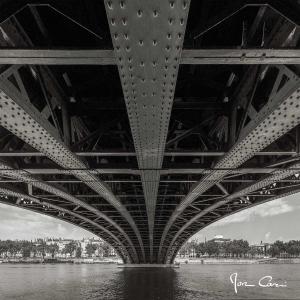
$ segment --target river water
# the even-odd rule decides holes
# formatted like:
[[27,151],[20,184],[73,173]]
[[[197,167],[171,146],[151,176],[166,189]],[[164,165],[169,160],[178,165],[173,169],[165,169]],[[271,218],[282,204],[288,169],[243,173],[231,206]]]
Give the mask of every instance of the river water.
[[[139,300],[156,299],[167,300],[172,299],[181,300],[202,299],[206,300],[213,299],[300,299],[300,265],[181,265],[179,269],[120,269],[115,265],[66,265],[62,264],[52,265],[11,265],[1,264],[0,269],[0,300],[15,299],[42,300],[49,299],[53,300],[60,299],[98,299]],[[286,283],[287,287],[269,288],[257,286],[260,278],[267,275],[273,276],[273,282]],[[234,287],[229,278],[232,273],[238,273],[238,281],[246,281],[250,284],[255,284],[255,287],[239,287],[235,295]]]

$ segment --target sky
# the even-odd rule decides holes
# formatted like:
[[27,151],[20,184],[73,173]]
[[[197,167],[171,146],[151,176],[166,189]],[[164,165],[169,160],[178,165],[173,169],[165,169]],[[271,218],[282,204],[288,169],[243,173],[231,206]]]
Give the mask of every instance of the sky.
[[[242,238],[248,240],[250,244],[254,244],[262,242],[273,242],[277,240],[287,241],[292,239],[296,239],[300,240],[300,195],[292,195],[287,197],[262,204],[227,217],[208,226],[196,234],[193,238],[199,241],[209,240],[216,235],[223,235],[225,238],[238,239]],[[36,238],[55,237],[81,239],[84,237],[93,237],[93,234],[63,221],[62,221],[23,209],[0,204],[0,240],[6,239],[33,240]]]
[[66,222],[60,220],[23,209],[3,204],[0,204],[0,240],[4,240],[8,239],[15,240],[34,240],[35,238],[58,237],[64,238],[81,239],[84,237],[95,237],[92,233]]

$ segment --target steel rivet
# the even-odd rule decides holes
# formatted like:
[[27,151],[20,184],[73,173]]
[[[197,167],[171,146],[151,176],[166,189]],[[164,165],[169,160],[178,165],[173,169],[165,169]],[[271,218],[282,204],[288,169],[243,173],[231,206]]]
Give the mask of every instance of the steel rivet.
[[112,3],[113,2],[109,1],[108,0],[107,5],[109,9],[113,9]]

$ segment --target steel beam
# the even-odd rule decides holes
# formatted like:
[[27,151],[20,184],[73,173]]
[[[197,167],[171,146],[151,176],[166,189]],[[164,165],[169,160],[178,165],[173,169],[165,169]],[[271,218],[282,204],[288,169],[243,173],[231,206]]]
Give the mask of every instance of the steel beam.
[[187,50],[183,51],[181,59],[181,64],[206,65],[214,64],[215,65],[221,65],[226,64],[235,65],[263,65],[274,64],[279,65],[300,64],[300,50],[294,50],[287,51],[283,49],[215,49],[194,49],[192,50]]
[[[155,170],[148,170],[151,171],[159,171],[160,175],[180,174],[185,175],[198,174],[203,175],[210,174],[215,171],[224,171],[228,172],[232,175],[234,174],[238,175],[247,174],[267,174],[278,171],[284,171],[288,169],[286,168],[267,167],[261,168],[257,167],[247,168],[216,168],[212,169],[210,168],[198,169],[196,167],[192,168],[178,168]],[[22,170],[29,174],[35,174],[52,175],[56,174],[65,175],[73,175],[69,173],[73,170],[71,169],[64,169],[64,170],[56,168],[45,168],[38,167],[34,168],[25,168]],[[99,175],[104,174],[121,174],[140,175],[142,170],[134,169],[126,169],[128,168],[120,169],[110,169],[112,168],[99,169],[86,169],[91,174]],[[12,169],[9,174],[16,174],[20,173],[20,170],[16,169]],[[298,167],[292,169],[296,172],[299,172],[300,170]],[[90,182],[98,182],[98,178],[97,180],[90,180]],[[2,170],[0,165],[0,171]],[[207,182],[211,182],[209,179]],[[299,160],[298,158],[294,160]],[[149,179],[148,181],[153,181]],[[81,171],[82,169],[77,170]]]
[[[150,249],[150,262],[153,262],[153,233],[156,201],[159,183],[159,172],[155,169],[160,169],[162,165],[169,123],[181,53],[189,7],[189,0],[178,2],[174,1],[168,2],[156,0],[150,2],[146,0],[134,0],[128,2],[108,1],[105,6],[119,71],[129,119],[142,180],[148,218]],[[154,169],[150,171],[146,169]]]
[[0,64],[19,65],[115,65],[116,63],[115,57],[112,50],[91,50],[85,49],[81,50],[67,49],[17,49],[11,48],[13,49],[0,49]]
[[[256,153],[262,150],[278,138],[300,123],[300,105],[298,100],[300,93],[300,81],[298,76],[285,68],[288,80],[282,88],[271,94],[267,102],[254,119],[252,119],[242,131],[237,142],[233,146],[231,150],[221,159],[215,165],[215,169],[232,168],[236,168],[251,158]],[[193,187],[185,198],[178,206],[170,218],[164,230],[159,248],[162,249],[164,242],[169,230],[177,218],[198,196],[202,194],[214,185],[222,180],[227,175],[231,172],[227,170],[216,170],[205,176]],[[162,255],[161,249],[158,255]]]
[[[222,156],[226,154],[226,152],[214,151],[186,151],[179,150],[175,151],[165,151],[164,156],[168,157],[172,156],[177,157],[218,157]],[[78,156],[85,157],[123,157],[128,156],[133,157],[137,156],[135,152],[122,151],[110,150],[105,151],[101,151],[81,152],[74,152],[73,154]],[[45,154],[40,152],[20,151],[15,151],[13,152],[0,152],[0,157],[45,157]],[[299,153],[296,151],[262,151],[254,154],[257,156],[289,156],[296,155]]]
[[[48,208],[52,208],[58,211],[59,212],[66,213],[75,217],[82,220],[83,221],[90,224],[104,232],[108,235],[111,236],[112,239],[116,241],[117,245],[120,247],[119,251],[125,251],[126,253],[125,258],[127,255],[128,259],[132,260],[125,246],[120,240],[120,239],[113,234],[113,233],[97,223],[81,215],[67,209],[58,206],[43,200],[43,201],[40,200],[34,197],[24,194],[20,192],[0,187],[0,195],[10,196],[11,197],[15,197],[19,199],[16,207],[25,208],[19,205],[22,203],[20,202],[26,199],[42,206],[44,205]],[[6,204],[3,200],[0,199],[0,202],[2,202]],[[74,225],[78,226],[78,223]],[[124,257],[124,255],[121,256]]]
[[[83,183],[79,180],[73,179],[54,179],[52,180],[44,180],[45,183],[51,183],[72,184],[76,184]],[[178,183],[176,184],[185,183],[195,183],[199,182],[197,180],[187,179],[171,179],[169,180],[160,180],[160,184],[171,183]],[[109,183],[118,183],[122,184],[135,183],[141,183],[141,181],[139,180],[130,179],[126,180],[122,179],[113,179],[111,180],[104,180],[104,182]],[[224,183],[253,183],[257,181],[253,179],[252,179],[225,179],[221,181]],[[20,183],[24,182],[24,181],[16,179],[0,179],[0,183]],[[282,179],[284,180],[280,180],[280,182],[287,183],[297,183],[300,181],[296,179]],[[299,167],[299,171],[300,173],[300,169]],[[0,174],[1,176],[1,171]]]
[[85,164],[64,145],[57,133],[48,121],[43,118],[38,110],[20,94],[16,87],[4,80],[0,80],[0,125],[1,125],[34,148],[43,153],[61,167],[70,170],[68,174],[75,176],[115,207],[131,226],[135,233],[139,241],[142,253],[143,253],[143,244],[140,235],[132,217],[130,215],[127,210],[114,195],[107,185],[102,182],[99,178],[89,172]]
[[[300,64],[300,50],[296,49],[184,49],[179,59],[179,64],[206,65],[266,65],[264,64],[289,65]],[[113,50],[91,49],[83,49],[79,50],[69,49],[17,49],[13,48],[11,49],[0,49],[0,64],[19,65],[114,65],[118,64],[114,56]]]

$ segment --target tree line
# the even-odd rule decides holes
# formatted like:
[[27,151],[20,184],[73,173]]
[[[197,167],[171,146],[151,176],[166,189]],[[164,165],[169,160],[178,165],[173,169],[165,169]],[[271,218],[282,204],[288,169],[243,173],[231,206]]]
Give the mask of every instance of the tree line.
[[[26,241],[18,241],[6,240],[4,241],[0,240],[0,256],[5,257],[16,257],[18,253],[24,258],[40,256],[44,257],[49,253],[53,259],[57,254],[67,255],[67,253],[70,257],[74,256],[79,259],[82,255],[82,249],[80,245],[77,241],[71,241],[64,245],[64,248],[60,251],[58,243],[47,243],[43,240],[38,240],[38,242]],[[97,244],[93,243],[89,243],[85,246],[85,250],[88,257],[93,256],[97,250],[101,253],[103,257],[108,257],[111,252],[111,246],[104,242]]]
[[257,246],[250,246],[247,240],[239,239],[241,240],[234,240],[222,242],[216,242],[212,240],[205,242],[198,242],[194,240],[186,243],[180,250],[178,254],[180,256],[188,256],[195,257],[208,256],[212,256],[219,257],[217,256],[237,258],[246,257],[248,258],[251,257],[267,255],[273,257],[300,257],[300,241],[296,240],[292,240],[287,242],[277,241],[272,244],[261,244],[261,247]]
[[273,257],[284,256],[295,257],[299,257],[300,255],[300,241],[298,240],[292,240],[287,242],[283,242],[278,240],[272,244],[269,250],[269,254]]

